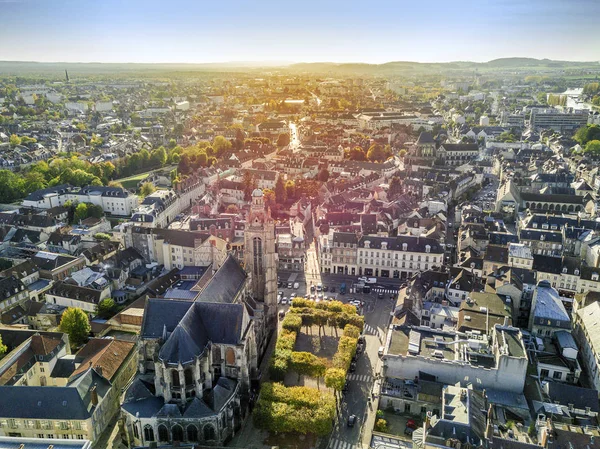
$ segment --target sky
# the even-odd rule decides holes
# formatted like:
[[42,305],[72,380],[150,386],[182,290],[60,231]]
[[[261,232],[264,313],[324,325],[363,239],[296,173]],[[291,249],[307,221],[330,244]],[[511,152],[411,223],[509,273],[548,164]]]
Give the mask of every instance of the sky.
[[600,61],[600,0],[360,0],[102,0],[0,0],[0,60],[55,62],[131,62],[202,63],[239,61],[318,62],[323,61],[381,63],[392,61],[441,62],[461,60],[481,62],[504,57],[528,57],[580,61]]

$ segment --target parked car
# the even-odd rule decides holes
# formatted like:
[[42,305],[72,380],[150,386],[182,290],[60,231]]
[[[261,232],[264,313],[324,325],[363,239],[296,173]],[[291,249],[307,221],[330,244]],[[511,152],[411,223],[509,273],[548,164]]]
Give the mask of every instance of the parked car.
[[325,285],[323,287],[323,292],[327,292],[329,289],[329,287]]
[[354,426],[356,423],[357,418],[356,415],[353,414],[348,417],[347,426],[350,427],[354,427]]
[[382,299],[384,298],[384,294],[382,293],[378,293],[378,299]]
[[331,286],[329,289],[329,290],[331,293],[335,293],[336,290],[334,286]]
[[281,304],[284,305],[288,304],[288,299],[287,297],[283,297],[281,301]]
[[364,335],[360,335],[358,338],[358,344],[365,344],[366,340],[365,342],[365,337]]

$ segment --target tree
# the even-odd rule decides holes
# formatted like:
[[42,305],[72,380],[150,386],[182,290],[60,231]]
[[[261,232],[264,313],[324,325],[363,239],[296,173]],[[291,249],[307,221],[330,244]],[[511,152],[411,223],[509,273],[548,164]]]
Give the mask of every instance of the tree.
[[285,184],[282,176],[278,176],[276,183],[274,193],[275,191],[275,196],[277,203],[281,204],[285,202],[287,198],[285,186]]
[[267,207],[274,208],[276,203],[276,199],[274,190],[269,189],[263,189],[263,194],[264,202]]
[[406,156],[407,152],[407,150],[406,149],[402,149],[401,151],[400,149],[399,156],[400,158],[404,158]]
[[155,166],[159,166],[161,167],[165,165],[167,161],[167,153],[164,147],[160,147],[152,151],[150,158],[151,160],[151,164]]
[[80,203],[76,206],[74,214],[74,222],[77,223],[87,218],[88,218],[88,207],[86,203]]
[[321,182],[327,182],[329,179],[329,172],[327,169],[323,168],[324,169],[321,169],[317,175],[317,180]]
[[68,308],[63,314],[59,327],[60,331],[68,334],[71,343],[77,346],[84,343],[89,334],[91,327],[86,313],[81,308]]
[[345,152],[345,158],[350,160],[357,161],[365,161],[366,159],[366,155],[364,151],[361,147],[357,146],[355,146],[355,147]]
[[250,171],[245,171],[242,178],[242,182],[244,194],[244,197],[245,201],[250,201],[252,192],[255,188],[255,182],[252,175]]
[[217,157],[221,157],[224,153],[228,151],[232,148],[232,144],[225,137],[221,136],[216,136],[213,141],[212,146],[214,152]]
[[116,308],[116,304],[112,298],[104,298],[97,306],[97,314],[103,318],[108,318],[115,314]]
[[21,138],[15,134],[12,134],[9,139],[10,146],[13,147],[14,147],[21,144]]
[[110,235],[105,233],[95,233],[93,237],[97,240],[104,240],[106,241],[111,239]]
[[155,186],[150,182],[146,182],[144,183],[143,183],[140,189],[140,196],[145,197],[155,192],[156,190]]
[[277,139],[277,146],[280,148],[284,147],[290,144],[290,137],[289,133],[280,133]]
[[586,145],[584,151],[585,154],[589,154],[595,156],[600,156],[600,140],[590,140]]
[[292,180],[288,180],[285,185],[286,194],[286,198],[291,199],[296,198],[296,185],[294,181]]
[[402,190],[402,186],[400,178],[397,176],[393,176],[390,182],[389,188],[388,191],[388,195],[390,200],[395,198],[396,197],[401,194]]
[[237,214],[239,213],[239,209],[237,205],[233,204],[229,204],[226,209],[226,213],[231,214]]
[[381,162],[385,161],[388,157],[392,155],[391,149],[389,145],[383,146],[379,144],[372,144],[367,153],[367,159],[372,162]]
[[110,181],[108,184],[109,187],[116,187],[124,189],[124,187],[122,183],[117,181]]
[[30,171],[25,175],[24,184],[24,189],[26,193],[30,193],[47,187],[47,183],[44,175],[39,172],[35,171]]
[[600,140],[600,125],[588,125],[578,129],[574,136],[574,140],[575,140],[581,145],[586,145],[589,141],[596,140]]
[[0,360],[5,355],[8,349],[6,345],[4,345],[2,341],[2,337],[0,335]]

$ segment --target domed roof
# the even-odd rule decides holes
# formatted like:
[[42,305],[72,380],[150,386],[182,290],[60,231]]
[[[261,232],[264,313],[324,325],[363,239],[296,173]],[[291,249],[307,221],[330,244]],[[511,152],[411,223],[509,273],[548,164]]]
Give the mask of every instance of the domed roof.
[[252,197],[262,197],[263,195],[263,191],[260,189],[255,189],[252,193]]

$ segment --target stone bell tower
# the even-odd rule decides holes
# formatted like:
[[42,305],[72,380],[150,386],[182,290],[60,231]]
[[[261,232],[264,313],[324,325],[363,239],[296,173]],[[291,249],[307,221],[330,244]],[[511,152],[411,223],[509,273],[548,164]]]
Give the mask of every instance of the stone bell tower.
[[255,299],[264,303],[267,307],[267,327],[274,326],[276,321],[277,307],[277,256],[275,248],[275,224],[269,209],[265,207],[263,193],[259,188],[252,192],[252,202],[245,229],[245,270],[251,278],[252,295]]

